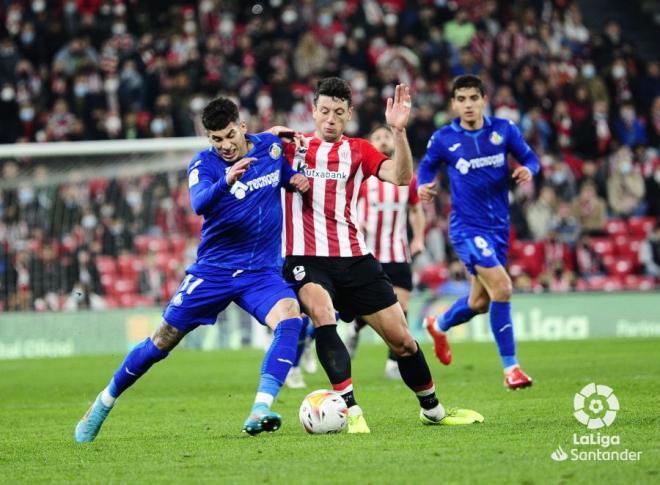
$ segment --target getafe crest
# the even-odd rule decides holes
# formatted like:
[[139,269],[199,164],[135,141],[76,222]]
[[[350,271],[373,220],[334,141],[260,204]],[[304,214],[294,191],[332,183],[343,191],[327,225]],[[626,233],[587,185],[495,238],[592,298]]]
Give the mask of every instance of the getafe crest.
[[280,158],[282,154],[282,146],[276,143],[273,143],[269,148],[269,155],[272,159],[276,160]]
[[498,133],[495,131],[493,131],[490,136],[489,139],[492,144],[497,145],[501,144],[503,140],[502,136]]

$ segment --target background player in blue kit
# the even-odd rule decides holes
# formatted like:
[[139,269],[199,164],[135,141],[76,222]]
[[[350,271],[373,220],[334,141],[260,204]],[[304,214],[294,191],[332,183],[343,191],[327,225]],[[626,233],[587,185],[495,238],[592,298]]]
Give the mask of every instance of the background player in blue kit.
[[218,314],[233,301],[261,322],[274,330],[273,342],[263,361],[258,391],[251,411],[242,430],[252,435],[265,431],[275,431],[281,425],[281,417],[270,408],[286,377],[296,354],[296,347],[302,324],[299,306],[294,292],[282,277],[281,235],[282,223],[281,186],[304,192],[310,187],[306,177],[291,169],[283,154],[282,140],[270,133],[247,134],[245,122],[238,123],[238,107],[228,99],[218,98],[208,104],[201,115],[212,146],[195,155],[187,169],[192,209],[204,217],[196,262],[187,268],[185,278],[165,310],[162,323],[152,336],[139,344],[129,353],[114,375],[76,427],[75,438],[79,443],[93,441],[116,399],[155,363],[165,358],[186,334],[201,324],[214,324]]
[[521,370],[516,355],[511,310],[512,282],[504,267],[507,261],[509,229],[509,179],[508,152],[524,165],[516,167],[511,176],[519,184],[529,182],[539,169],[538,158],[524,140],[518,128],[508,120],[482,115],[486,102],[483,83],[477,76],[465,75],[457,78],[452,87],[452,107],[460,116],[450,124],[435,132],[429,141],[427,152],[421,161],[418,174],[419,194],[422,200],[429,201],[436,195],[435,178],[441,162],[446,163],[450,183],[452,208],[449,229],[450,240],[456,252],[472,275],[470,294],[455,302],[442,317],[427,317],[425,324],[434,341],[436,355],[444,365],[451,363],[451,353],[445,334],[451,327],[467,322],[476,314],[489,312],[491,328],[504,366],[504,385],[511,389],[531,386],[533,380]]

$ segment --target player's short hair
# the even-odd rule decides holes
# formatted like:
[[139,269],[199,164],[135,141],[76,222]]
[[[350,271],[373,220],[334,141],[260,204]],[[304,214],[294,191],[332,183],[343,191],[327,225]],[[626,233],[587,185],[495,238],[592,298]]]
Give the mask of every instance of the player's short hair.
[[451,93],[451,97],[454,98],[457,90],[467,88],[474,88],[478,90],[482,97],[485,95],[485,90],[483,82],[478,76],[467,74],[469,75],[462,75],[455,78],[452,85]]
[[314,93],[314,105],[316,105],[320,96],[323,95],[347,101],[349,107],[352,107],[352,93],[349,84],[343,79],[336,77],[329,77],[320,80]]
[[392,133],[392,130],[390,126],[386,124],[378,124],[369,132],[368,136],[369,140],[377,131],[383,129],[391,133]]
[[220,97],[209,102],[202,112],[202,123],[206,130],[213,131],[225,129],[231,122],[237,122],[239,117],[237,105],[228,98]]

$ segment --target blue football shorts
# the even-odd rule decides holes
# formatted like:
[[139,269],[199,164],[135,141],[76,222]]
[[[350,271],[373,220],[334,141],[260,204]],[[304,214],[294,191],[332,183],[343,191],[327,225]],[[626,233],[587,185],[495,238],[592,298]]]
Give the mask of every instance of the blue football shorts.
[[477,275],[475,266],[479,266],[487,268],[506,265],[508,253],[508,233],[504,235],[483,232],[485,233],[472,233],[468,234],[462,233],[451,236],[451,242],[455,251],[468,270],[473,275]]
[[215,323],[218,315],[233,301],[264,325],[268,314],[278,301],[285,298],[297,299],[294,290],[283,278],[280,271],[267,269],[257,270],[242,270],[213,268],[211,272],[200,269],[200,265],[192,265],[186,272],[185,278],[163,312],[163,318],[167,323],[184,332],[188,332],[200,325],[211,325]]

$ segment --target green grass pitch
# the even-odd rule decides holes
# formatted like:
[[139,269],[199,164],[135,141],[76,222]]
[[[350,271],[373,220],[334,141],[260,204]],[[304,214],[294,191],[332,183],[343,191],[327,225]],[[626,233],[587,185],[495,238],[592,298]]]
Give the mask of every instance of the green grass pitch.
[[[176,351],[121,397],[94,444],[74,444],[73,427],[121,359],[119,355],[43,360],[1,361],[0,370],[0,483],[78,482],[83,483],[410,483],[660,483],[660,379],[660,339],[520,343],[518,354],[536,383],[530,390],[505,392],[494,344],[455,344],[453,364],[446,369],[436,361],[429,343],[424,346],[444,406],[462,406],[480,411],[487,418],[483,424],[461,427],[424,427],[419,423],[417,401],[402,383],[386,381],[382,376],[385,349],[381,346],[362,346],[353,365],[356,393],[372,431],[371,435],[306,435],[297,420],[298,406],[307,391],[328,387],[322,371],[307,378],[308,390],[283,390],[274,408],[283,414],[283,427],[276,433],[249,437],[239,432],[254,395],[262,353],[254,350],[212,352]],[[621,444],[607,448],[642,451],[640,462],[554,462],[549,455],[559,446],[569,450],[574,434],[588,431],[573,418],[573,394],[592,381],[612,386],[622,407],[613,425],[600,433],[620,435]]]

